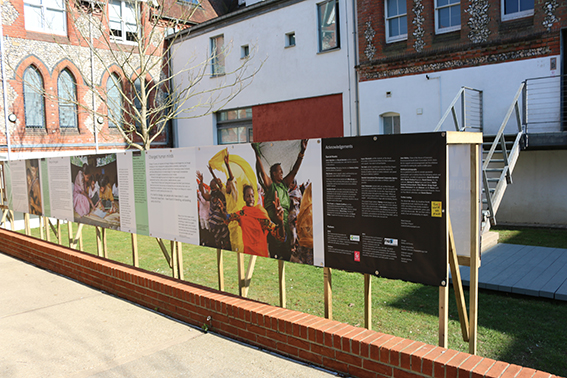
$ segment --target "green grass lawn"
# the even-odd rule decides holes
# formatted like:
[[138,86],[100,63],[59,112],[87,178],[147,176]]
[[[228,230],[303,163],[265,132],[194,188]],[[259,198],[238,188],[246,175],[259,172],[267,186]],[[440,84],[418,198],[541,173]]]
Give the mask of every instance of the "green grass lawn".
[[[478,344],[477,353],[481,356],[529,367],[563,376],[567,375],[567,302],[481,290],[479,295]],[[374,330],[435,345],[438,343],[438,287],[372,277],[372,321]],[[323,292],[323,269],[306,265],[286,263],[287,308],[319,316],[324,315]],[[333,288],[333,319],[357,326],[364,326],[363,275],[334,270],[332,278]],[[218,289],[216,250],[204,247],[183,244],[184,276],[187,281]],[[274,305],[279,305],[278,264],[276,260],[258,257],[248,297]],[[527,229],[499,229],[501,242],[567,248],[567,230]],[[138,242],[141,268],[166,275],[171,275],[171,271],[155,239],[139,235]],[[109,259],[132,265],[131,238],[129,233],[107,230],[107,241]],[[454,294],[451,288],[450,295],[449,347],[461,351],[468,352],[468,345],[462,338]],[[223,251],[224,261],[225,291],[238,294],[236,253]],[[84,251],[96,254],[95,229],[90,226],[83,226]],[[63,229],[63,244],[67,245],[66,225]],[[39,231],[35,228],[33,235],[38,237]]]

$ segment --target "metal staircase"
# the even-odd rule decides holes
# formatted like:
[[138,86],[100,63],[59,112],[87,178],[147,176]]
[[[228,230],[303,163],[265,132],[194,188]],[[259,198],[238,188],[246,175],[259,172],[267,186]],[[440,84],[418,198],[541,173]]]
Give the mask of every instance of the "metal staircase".
[[[495,216],[502,200],[505,191],[508,185],[512,183],[512,174],[518,158],[523,138],[522,115],[519,104],[521,95],[525,93],[525,83],[522,83],[496,135],[484,135],[482,169],[483,192],[482,197],[483,206],[482,211],[483,218],[482,229],[483,236],[489,231],[491,226],[496,224]],[[439,122],[434,131],[439,131],[451,113],[455,129],[456,131],[483,131],[483,118],[482,91],[466,87],[462,87]],[[505,134],[506,127],[514,113],[517,125],[511,133]]]

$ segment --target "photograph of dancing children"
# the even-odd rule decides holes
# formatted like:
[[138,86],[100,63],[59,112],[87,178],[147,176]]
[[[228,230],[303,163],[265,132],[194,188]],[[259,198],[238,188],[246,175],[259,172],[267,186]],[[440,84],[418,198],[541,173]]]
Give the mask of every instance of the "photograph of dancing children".
[[311,197],[311,182],[299,174],[308,143],[307,140],[267,143],[245,144],[201,148],[198,154],[197,191],[201,244],[207,246],[300,263],[313,264],[313,237]]
[[120,221],[118,198],[113,195],[112,187],[117,185],[117,171],[116,158],[115,154],[108,154],[106,155],[99,155],[77,156],[71,158],[71,173],[73,180],[73,200],[74,218],[76,222],[115,229],[119,229]]
[[40,180],[39,163],[37,159],[25,160],[26,172],[27,184],[29,208],[29,213],[36,215],[43,215],[42,204],[42,200]]

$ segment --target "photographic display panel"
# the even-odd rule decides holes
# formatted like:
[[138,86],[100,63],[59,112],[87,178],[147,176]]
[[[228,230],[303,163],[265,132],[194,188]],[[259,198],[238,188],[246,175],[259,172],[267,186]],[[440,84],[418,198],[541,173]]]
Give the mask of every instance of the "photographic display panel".
[[[4,164],[8,203],[12,210],[48,216],[116,230],[306,264],[357,272],[444,287],[447,280],[448,147],[445,133],[423,133],[345,138],[317,139],[143,151],[12,161]],[[454,183],[459,191],[452,206],[458,207],[459,196],[465,198],[467,191],[464,183],[467,179],[466,163],[452,165],[451,173],[463,182]],[[466,159],[468,155],[464,149],[451,154],[451,159]],[[465,219],[471,207],[459,206],[458,216]],[[463,246],[467,244],[467,233],[458,239]]]

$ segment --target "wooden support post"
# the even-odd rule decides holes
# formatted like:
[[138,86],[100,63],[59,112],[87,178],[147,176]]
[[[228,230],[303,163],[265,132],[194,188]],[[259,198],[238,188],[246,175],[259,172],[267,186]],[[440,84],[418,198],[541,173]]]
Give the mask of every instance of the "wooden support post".
[[331,268],[325,267],[324,270],[324,316],[331,321],[333,317],[332,314],[332,272]]
[[108,258],[107,241],[106,228],[103,227],[101,228],[102,232],[102,244],[103,254],[104,258]]
[[184,280],[184,271],[183,262],[182,243],[178,241],[177,242],[177,248],[176,248],[178,256],[179,276],[178,278],[182,280]]
[[46,239],[45,240],[49,242],[50,240],[50,232],[51,234],[50,225],[50,220],[48,217],[44,217],[44,222],[46,235]]
[[364,274],[364,305],[365,307],[364,312],[364,316],[365,328],[372,330],[372,304],[371,297],[372,299],[371,280],[372,276],[368,274]]
[[15,230],[14,226],[15,218],[14,213],[11,209],[10,212],[10,220],[11,230],[13,231]]
[[244,267],[244,254],[239,252],[237,252],[237,259],[238,275],[238,279],[239,295],[241,296],[245,296],[244,289],[245,274]]
[[75,248],[75,243],[73,237],[73,231],[72,222],[70,221],[67,222],[68,236],[68,242],[69,248]]
[[39,223],[40,239],[45,240],[44,227],[44,217],[42,216],[40,216],[38,217]]
[[57,223],[56,228],[57,226],[57,233],[56,231],[57,237],[59,246],[60,245],[62,245],[62,236],[61,223],[59,219],[57,219]]
[[164,256],[165,257],[170,268],[173,268],[172,262],[166,247],[165,246],[161,238],[156,238],[156,240]]
[[469,313],[470,324],[469,353],[475,355],[477,350],[477,335],[478,313],[478,271],[480,264],[480,237],[479,233],[480,221],[479,213],[480,203],[480,195],[481,191],[480,186],[480,144],[471,146],[471,201],[471,256],[470,273],[469,296]]
[[178,255],[176,249],[176,245],[175,241],[170,241],[170,246],[172,262],[171,266],[172,270],[172,277],[174,278],[178,278],[179,276]]
[[442,347],[447,348],[448,342],[448,299],[449,295],[448,290],[448,285],[439,287],[439,346]]
[[223,253],[222,251],[219,247],[217,250],[217,262],[218,280],[219,291],[224,291],[224,278],[223,257]]
[[455,295],[463,339],[465,342],[469,342],[469,323],[467,313],[465,297],[459,268],[458,265],[456,248],[454,238],[450,216],[448,216],[449,247],[449,262]]
[[84,251],[83,245],[82,230],[84,225],[81,222],[78,227],[76,239],[78,239],[79,250],[82,251]]
[[29,236],[31,235],[30,222],[30,218],[28,213],[24,213],[24,224],[25,234]]
[[278,260],[278,271],[279,283],[280,303],[280,307],[285,308],[286,308],[287,304],[286,297],[286,291],[285,270],[285,262],[282,260]]
[[248,266],[246,272],[243,290],[243,296],[246,297],[248,296],[248,292],[251,282],[251,280],[253,273],[257,257],[258,256],[252,255],[250,255]]
[[139,267],[139,258],[137,240],[137,234],[133,233],[131,235],[132,250],[132,254],[133,266],[135,267]]
[[99,257],[103,257],[104,254],[102,248],[102,243],[101,228],[97,226],[95,226],[96,239],[97,249],[97,254]]

